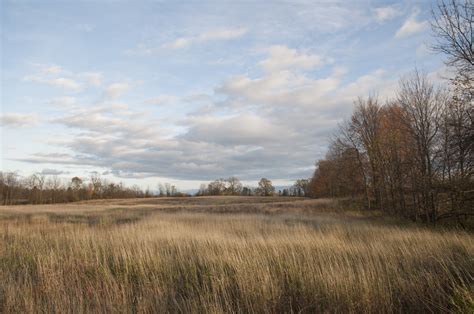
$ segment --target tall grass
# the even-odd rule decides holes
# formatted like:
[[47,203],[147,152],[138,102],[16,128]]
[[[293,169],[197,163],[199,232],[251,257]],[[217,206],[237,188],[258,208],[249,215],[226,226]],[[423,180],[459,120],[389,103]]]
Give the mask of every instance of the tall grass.
[[[473,236],[465,232],[432,230],[410,226],[400,226],[347,217],[340,214],[279,212],[275,214],[164,212],[157,210],[145,215],[137,209],[105,211],[94,223],[80,217],[91,217],[96,211],[75,212],[73,219],[63,212],[60,220],[54,210],[36,214],[19,212],[5,216],[0,222],[0,312],[264,312],[464,312],[473,310],[474,245]],[[297,208],[297,202],[288,207]],[[129,219],[117,219],[122,215]]]

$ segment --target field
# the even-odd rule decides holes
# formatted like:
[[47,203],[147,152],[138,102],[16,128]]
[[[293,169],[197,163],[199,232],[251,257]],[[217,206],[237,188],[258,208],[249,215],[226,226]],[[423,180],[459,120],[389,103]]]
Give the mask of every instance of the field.
[[272,312],[467,312],[474,311],[474,236],[470,233],[454,230],[433,229],[354,211],[344,211],[334,201],[276,197],[200,197],[95,201],[58,205],[13,206],[0,208],[0,312],[211,312]]

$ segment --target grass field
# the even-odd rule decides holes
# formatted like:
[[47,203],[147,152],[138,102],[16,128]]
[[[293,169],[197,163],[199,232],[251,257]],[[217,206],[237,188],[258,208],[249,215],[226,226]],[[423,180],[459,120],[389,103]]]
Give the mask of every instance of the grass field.
[[0,312],[203,312],[210,313],[233,312],[374,312],[474,312],[474,236],[466,232],[451,230],[435,230],[356,212],[343,212],[333,201],[290,198],[226,197],[184,198],[98,201],[59,205],[14,206],[0,208]]

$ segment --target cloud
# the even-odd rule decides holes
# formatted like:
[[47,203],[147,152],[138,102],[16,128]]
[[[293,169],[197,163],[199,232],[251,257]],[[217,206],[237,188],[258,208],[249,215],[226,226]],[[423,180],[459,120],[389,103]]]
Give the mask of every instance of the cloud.
[[130,87],[128,83],[115,83],[108,85],[107,88],[106,87],[105,92],[106,97],[111,98],[116,98],[120,96],[129,90]]
[[418,22],[417,17],[420,11],[416,10],[407,18],[403,24],[398,30],[395,35],[396,38],[401,38],[405,37],[421,32],[427,28],[428,26],[428,22],[426,21],[419,21]]
[[383,22],[390,20],[400,15],[401,13],[399,9],[395,6],[388,6],[384,7],[381,7],[373,9],[374,14],[375,12],[375,17],[376,21],[380,23]]
[[[68,150],[68,154],[35,154],[21,160],[26,162],[65,165],[90,166],[120,177],[134,178],[153,177],[193,180],[209,180],[234,174],[244,180],[254,180],[266,176],[276,179],[293,179],[310,176],[314,161],[325,154],[328,137],[343,117],[350,113],[355,97],[379,90],[383,97],[387,96],[395,82],[387,78],[387,72],[380,69],[355,77],[348,76],[347,68],[334,67],[318,77],[308,76],[307,70],[320,66],[324,59],[304,51],[282,46],[271,46],[266,50],[266,55],[254,64],[262,71],[260,76],[239,75],[228,78],[215,87],[215,94],[197,94],[186,97],[182,101],[189,101],[200,109],[178,118],[171,122],[167,119],[151,118],[150,113],[133,110],[125,105],[104,105],[91,108],[73,109],[49,122],[67,127],[74,135],[56,145]],[[160,95],[145,101],[150,104],[168,104],[176,100],[175,96]],[[110,96],[116,96],[127,88],[112,84],[108,88]],[[273,60],[280,57],[283,65],[274,64]],[[168,129],[163,126],[171,123],[173,127]]]
[[[290,168],[291,162],[284,158],[288,153],[285,148],[279,151],[274,149],[266,149],[262,147],[275,146],[275,137],[286,138],[292,133],[284,127],[280,127],[273,122],[251,114],[247,114],[224,118],[214,117],[192,117],[182,122],[189,127],[188,131],[179,136],[170,137],[168,132],[159,128],[156,122],[149,120],[147,115],[136,115],[136,118],[130,119],[125,112],[110,108],[92,109],[83,109],[56,119],[50,122],[61,124],[78,131],[75,136],[60,144],[73,152],[65,154],[35,154],[29,157],[18,159],[25,162],[67,165],[90,166],[107,169],[119,177],[144,177],[157,176],[182,179],[203,179],[207,180],[232,173],[247,178],[257,178],[263,171],[267,175],[283,176],[282,172],[274,172],[275,166],[264,168],[265,164],[274,159],[285,165],[284,169]],[[216,133],[211,138],[211,132]]]
[[[270,106],[274,105],[279,106],[290,104],[295,105],[312,105],[316,99],[335,90],[338,86],[340,82],[340,77],[343,72],[338,68],[326,77],[317,79],[311,78],[302,73],[302,70],[308,69],[320,64],[322,58],[311,55],[304,54],[295,50],[282,46],[272,47],[268,50],[269,56],[258,64],[265,70],[263,76],[258,78],[253,78],[241,75],[233,77],[227,80],[220,86],[216,90],[217,93],[230,96],[234,99],[239,99],[244,102]],[[282,62],[278,63],[278,56],[281,57]]]
[[10,127],[14,128],[27,127],[31,127],[37,125],[39,121],[39,119],[35,114],[13,113],[5,113],[0,115],[0,125],[3,127]]
[[76,90],[76,91],[81,89],[81,85],[75,81],[71,79],[67,78],[59,77],[61,78],[56,78],[46,81],[46,83],[53,86],[60,87],[66,89]]
[[244,35],[248,30],[244,28],[222,28],[202,33],[198,35],[194,36],[177,38],[177,39],[171,42],[166,43],[161,46],[164,48],[175,49],[179,49],[184,48],[196,43],[201,43],[209,41],[228,40],[238,38]]
[[76,98],[71,96],[64,96],[62,97],[57,97],[50,100],[49,103],[55,106],[60,107],[69,107],[75,104],[76,102]]
[[39,75],[29,75],[22,78],[26,81],[31,82],[35,82],[43,84],[46,84],[51,86],[69,90],[76,91],[80,91],[82,87],[81,84],[72,79],[63,77],[53,78],[51,78],[43,77]]
[[34,82],[64,89],[76,92],[80,91],[85,87],[89,86],[100,87],[102,84],[103,76],[101,72],[85,72],[75,73],[67,71],[60,66],[53,64],[32,64],[39,70],[33,74],[25,75],[22,80],[29,82]]
[[187,123],[190,127],[186,134],[182,137],[187,140],[200,142],[205,141],[209,143],[213,143],[226,146],[243,145],[261,145],[276,138],[278,136],[280,140],[284,137],[293,136],[292,131],[280,126],[274,125],[268,120],[254,114],[242,114],[240,115],[227,118],[211,116],[197,117],[189,119]]
[[[264,176],[287,179],[310,176],[315,161],[326,153],[328,137],[344,117],[350,117],[355,97],[378,93],[382,101],[392,93],[400,70],[413,64],[415,49],[424,39],[406,41],[401,46],[391,37],[408,17],[420,24],[426,18],[424,12],[410,16],[412,6],[407,2],[393,5],[342,1],[304,1],[291,2],[255,2],[230,6],[219,2],[207,3],[199,2],[192,10],[193,18],[187,18],[191,8],[177,5],[172,14],[145,13],[146,26],[121,23],[123,42],[142,42],[125,53],[154,56],[143,60],[116,59],[114,65],[102,63],[104,54],[95,44],[97,39],[107,37],[109,31],[98,23],[95,31],[92,25],[69,24],[65,27],[80,37],[83,51],[72,52],[88,59],[90,65],[81,69],[76,57],[53,59],[24,74],[33,74],[42,85],[24,84],[18,88],[13,80],[9,98],[19,100],[9,106],[25,106],[21,111],[33,108],[41,113],[41,133],[49,136],[46,143],[25,148],[24,152],[33,153],[22,160],[37,163],[37,169],[69,169],[58,165],[72,165],[78,169],[95,170],[122,177],[159,177],[206,180],[233,175],[249,181]],[[26,52],[49,51],[52,38],[70,34],[59,29],[40,36],[17,27],[15,32],[8,32],[12,40],[25,43]],[[22,63],[9,66],[10,79],[22,72]],[[36,129],[19,130],[21,136],[39,136]],[[440,60],[434,55],[423,59],[429,68]],[[75,86],[60,79],[70,79],[80,86],[81,94],[73,94]],[[30,87],[29,102],[20,92]],[[12,146],[17,137],[9,136],[7,145]],[[375,41],[369,30],[378,27]],[[113,70],[113,76],[108,78],[105,69]],[[28,125],[23,118],[15,125]],[[66,59],[71,63],[53,64]],[[429,6],[418,4],[424,11]],[[138,80],[143,80],[143,86],[138,86]],[[44,154],[34,154],[36,148]],[[49,88],[55,85],[64,90]]]
[[98,87],[102,85],[102,81],[103,77],[102,73],[98,72],[86,72],[81,74],[89,84],[93,86]]
[[56,169],[45,168],[38,174],[47,175],[53,175],[53,176],[57,175],[70,174],[70,172]]
[[311,69],[311,68],[322,65],[323,62],[321,56],[302,53],[283,45],[276,45],[269,48],[268,47],[269,57],[261,62],[260,61],[260,66],[262,66],[265,71],[270,72],[285,70],[291,68]]
[[42,65],[41,68],[41,72],[45,74],[58,74],[62,72],[63,71],[61,67],[57,65]]
[[186,102],[193,103],[207,103],[212,102],[212,98],[210,95],[203,93],[194,93],[192,94],[187,96],[182,99]]
[[166,43],[161,46],[165,48],[178,49],[183,48],[191,44],[192,43],[194,39],[192,38],[178,38],[172,42]]
[[145,104],[152,105],[165,105],[172,104],[177,102],[179,98],[173,95],[160,95],[155,97],[146,99],[144,102]]
[[194,44],[198,44],[203,43],[210,41],[227,40],[235,39],[241,37],[247,33],[247,28],[218,28],[213,30],[209,31],[193,36],[183,37],[177,38],[174,40],[163,44],[158,48],[151,47],[142,43],[136,47],[132,49],[125,50],[125,54],[131,56],[148,56],[159,51],[162,49],[182,49],[190,46]]

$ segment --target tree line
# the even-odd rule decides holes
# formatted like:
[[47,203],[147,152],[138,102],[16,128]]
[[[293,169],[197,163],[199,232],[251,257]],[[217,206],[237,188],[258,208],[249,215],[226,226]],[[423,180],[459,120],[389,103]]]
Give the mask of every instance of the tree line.
[[[38,173],[23,178],[14,172],[0,172],[0,204],[5,205],[28,204],[44,204],[63,203],[87,200],[100,199],[161,197],[185,197],[191,195],[179,191],[177,187],[169,183],[158,183],[156,191],[144,189],[137,185],[129,187],[120,182],[113,182],[95,174],[86,179],[75,176],[69,180],[62,178],[56,175],[50,176]],[[297,180],[293,186],[277,191],[270,180],[266,178],[260,179],[257,187],[244,186],[237,177],[230,177],[226,179],[218,179],[206,184],[202,184],[195,196],[202,196],[236,195],[245,196],[309,196],[310,179]]]
[[361,97],[355,101],[355,107],[350,119],[341,124],[330,145],[326,157],[318,162],[311,183],[311,195],[318,197],[362,197],[366,208],[380,210],[393,214],[434,223],[442,219],[454,217],[461,223],[466,217],[474,215],[474,184],[473,180],[474,162],[474,68],[473,23],[474,7],[472,1],[459,1],[441,2],[433,14],[434,20],[432,24],[437,41],[433,48],[448,55],[447,64],[456,75],[446,84],[439,86],[430,81],[426,74],[416,69],[409,75],[400,79],[395,98],[382,102],[375,96]]
[[14,172],[0,172],[0,204],[6,205],[25,204],[43,204],[62,203],[95,199],[129,198],[150,197],[154,194],[148,189],[145,190],[136,185],[128,187],[121,183],[112,182],[97,175],[92,175],[87,182],[83,179],[76,176],[68,181],[55,175],[53,176],[48,176],[41,174],[36,174],[26,177],[22,177]]
[[270,179],[265,178],[261,178],[256,189],[248,186],[244,186],[238,178],[233,176],[226,179],[222,178],[213,181],[207,184],[202,183],[199,189],[195,196],[210,196],[229,195],[238,196],[236,195],[245,196],[253,196],[257,195],[262,196],[273,196],[275,193],[275,189]]
[[299,179],[290,187],[284,188],[277,191],[273,185],[272,181],[266,178],[261,178],[258,182],[258,187],[244,186],[237,177],[233,176],[225,179],[221,178],[213,181],[207,184],[203,183],[195,196],[217,196],[221,195],[246,196],[300,196],[298,197],[310,196],[311,193],[310,188],[311,179]]

